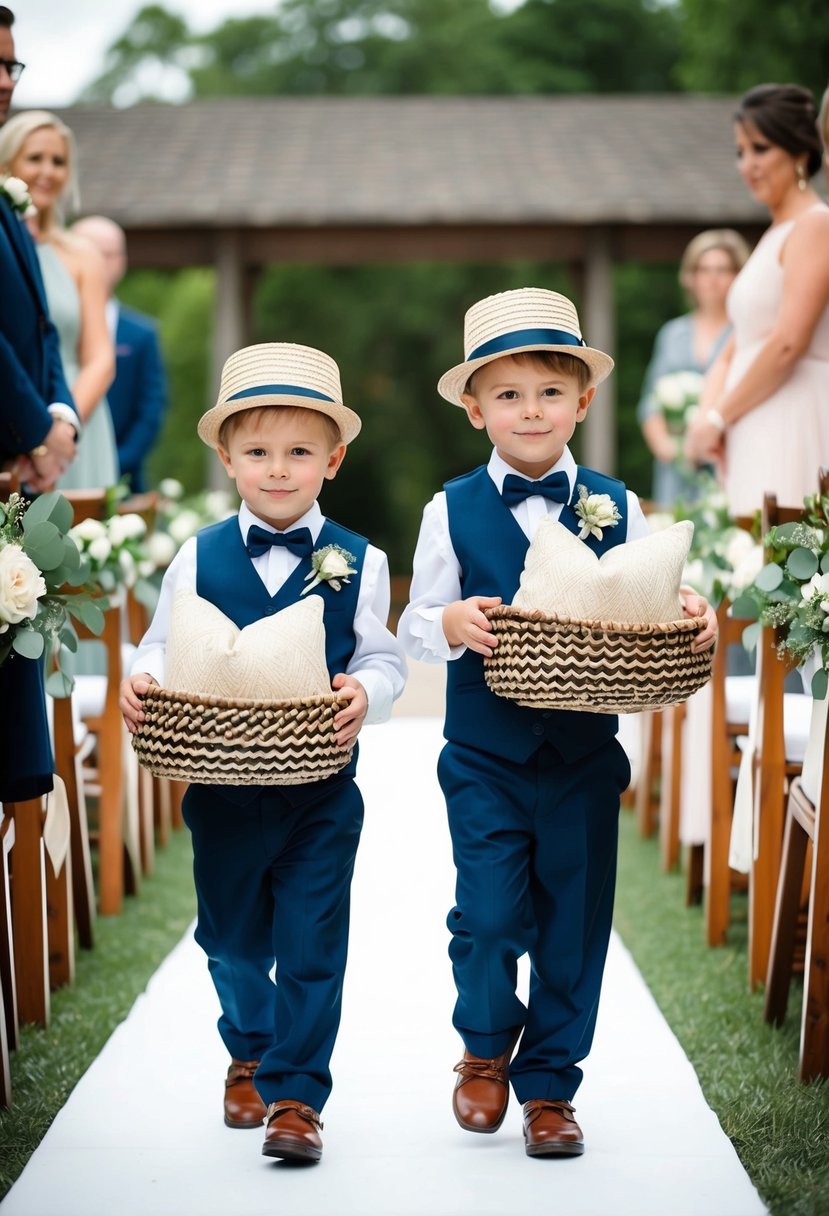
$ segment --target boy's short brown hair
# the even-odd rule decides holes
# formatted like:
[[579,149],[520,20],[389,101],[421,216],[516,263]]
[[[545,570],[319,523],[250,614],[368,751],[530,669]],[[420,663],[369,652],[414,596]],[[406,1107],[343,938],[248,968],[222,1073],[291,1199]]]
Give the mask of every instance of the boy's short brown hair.
[[[511,353],[508,357],[522,364],[531,363],[541,367],[545,370],[573,377],[577,380],[579,390],[583,391],[588,387],[590,380],[590,370],[585,362],[576,356],[557,351],[536,350]],[[477,368],[467,381],[463,392],[475,396],[475,378],[483,368]]]
[[242,420],[254,413],[265,415],[299,415],[314,414],[317,419],[321,421],[332,450],[342,443],[342,437],[339,428],[334,420],[320,411],[305,407],[286,405],[267,405],[234,412],[224,419],[219,430],[218,445],[228,452],[229,442]]

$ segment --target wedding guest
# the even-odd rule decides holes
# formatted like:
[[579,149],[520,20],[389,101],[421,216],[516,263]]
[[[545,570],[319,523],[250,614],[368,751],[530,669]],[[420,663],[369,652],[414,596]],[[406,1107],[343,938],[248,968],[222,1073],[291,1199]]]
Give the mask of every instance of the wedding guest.
[[[487,464],[449,482],[425,508],[414,561],[411,596],[397,633],[410,658],[447,663],[446,742],[437,771],[446,802],[456,870],[456,904],[447,918],[452,937],[449,949],[457,992],[453,1022],[464,1044],[451,1105],[458,1124],[471,1133],[494,1133],[506,1117],[510,1085],[523,1108],[525,1150],[532,1157],[580,1156],[585,1144],[572,1103],[592,1041],[612,918],[620,795],[630,781],[630,765],[616,737],[618,718],[609,714],[526,708],[493,693],[485,682],[483,662],[498,643],[484,609],[512,602],[531,541],[547,515],[578,535],[580,487],[603,504],[605,523],[583,541],[597,555],[649,533],[638,499],[619,480],[576,464],[568,445],[614,361],[583,341],[574,304],[556,292],[530,288],[498,293],[471,306],[464,329],[465,361],[444,374],[437,388],[493,445]],[[701,650],[714,644],[717,617],[694,592],[684,588],[685,613],[707,618],[692,646]],[[532,977],[527,1006],[516,995],[516,961],[526,952],[531,959]]]
[[796,85],[763,84],[745,93],[735,114],[734,131],[739,171],[752,196],[767,207],[772,222],[731,287],[727,309],[734,330],[706,379],[700,410],[689,429],[685,450],[692,460],[718,460],[731,513],[748,515],[760,508],[764,492],[775,492],[780,502],[797,505],[814,490],[817,467],[829,463],[829,209],[809,183],[820,168],[823,148],[817,132],[815,103],[809,91]]
[[59,118],[45,111],[28,111],[11,118],[0,135],[0,171],[15,175],[27,184],[37,213],[31,222],[51,316],[58,330],[63,365],[85,432],[78,446],[78,459],[58,483],[58,489],[101,488],[117,483],[119,474],[114,432],[105,394],[114,374],[114,352],[105,317],[106,289],[102,258],[91,245],[68,232],[62,225],[62,204],[78,207],[77,158],[72,132]]
[[691,305],[690,311],[665,323],[657,333],[652,356],[645,375],[637,415],[645,440],[655,458],[652,497],[659,507],[671,507],[679,498],[690,502],[699,494],[699,479],[684,458],[684,424],[671,425],[660,400],[659,383],[662,376],[690,372],[702,377],[724,345],[730,330],[726,309],[726,296],[733,280],[748,258],[749,249],[742,237],[733,229],[715,229],[699,233],[686,247],[680,264],[679,281]]
[[129,479],[130,489],[137,494],[149,489],[144,463],[160,432],[166,405],[166,383],[156,323],[145,314],[125,306],[116,297],[115,292],[127,269],[126,237],[122,228],[109,218],[101,216],[87,216],[72,225],[72,232],[93,244],[104,260],[108,294],[106,309],[108,326],[115,345],[116,365],[115,378],[108,390],[107,397],[115,431],[121,477]]
[[[0,464],[14,468],[33,490],[48,490],[74,458],[76,436],[80,427],[63,374],[56,333],[49,319],[37,258],[19,211],[27,205],[9,186],[0,185],[0,426]],[[0,802],[35,798],[51,789],[53,764],[46,712],[42,663],[13,654],[0,665]],[[12,28],[14,17],[9,8],[0,5],[0,124],[4,121],[15,84],[24,66],[16,59]]]

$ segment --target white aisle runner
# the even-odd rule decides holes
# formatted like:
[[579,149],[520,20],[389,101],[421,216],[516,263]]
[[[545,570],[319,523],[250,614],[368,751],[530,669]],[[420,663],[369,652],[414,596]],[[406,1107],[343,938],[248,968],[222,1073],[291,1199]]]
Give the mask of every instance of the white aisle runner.
[[494,1136],[473,1135],[459,1129],[451,1114],[452,1067],[462,1050],[451,1024],[453,994],[445,924],[453,887],[450,845],[434,770],[441,742],[439,722],[432,718],[396,718],[389,725],[364,731],[360,769],[367,816],[353,891],[352,942],[341,1030],[333,1063],[335,1089],[325,1110],[324,1155],[319,1166],[299,1167],[262,1158],[260,1132],[226,1130],[221,1120],[221,1098],[227,1059],[215,1028],[217,1006],[203,956],[189,934],[168,958],[80,1083],[2,1206],[2,1216],[288,1216],[525,1216],[551,1211],[581,1216],[758,1216],[765,1210],[700,1090],[694,1073],[618,938],[612,942],[595,1044],[575,1103],[587,1142],[583,1158],[528,1160],[523,1149],[520,1106],[513,1100],[502,1129]]

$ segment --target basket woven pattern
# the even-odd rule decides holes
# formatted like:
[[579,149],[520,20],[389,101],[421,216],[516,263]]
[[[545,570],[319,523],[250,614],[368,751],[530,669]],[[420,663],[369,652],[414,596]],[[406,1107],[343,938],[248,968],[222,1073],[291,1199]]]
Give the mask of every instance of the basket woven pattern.
[[155,687],[146,694],[143,705],[145,720],[131,740],[139,762],[157,776],[205,784],[249,785],[295,785],[320,780],[336,773],[347,764],[352,753],[337,746],[334,740],[333,716],[345,703],[333,695],[275,702],[245,701],[188,694]]
[[579,621],[502,605],[486,611],[499,642],[491,657],[484,659],[485,680],[494,693],[529,707],[613,713],[630,713],[684,701],[711,678],[712,650],[697,654],[690,651],[693,637],[704,622],[696,617],[657,625],[634,625],[594,621]]

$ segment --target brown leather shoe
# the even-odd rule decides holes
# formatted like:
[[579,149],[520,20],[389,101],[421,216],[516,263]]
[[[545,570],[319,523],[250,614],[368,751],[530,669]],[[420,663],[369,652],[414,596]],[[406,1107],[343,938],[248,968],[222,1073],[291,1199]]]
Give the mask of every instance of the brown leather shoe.
[[506,1051],[498,1057],[490,1059],[476,1057],[467,1050],[453,1071],[459,1074],[453,1093],[452,1105],[455,1118],[461,1127],[471,1132],[494,1133],[501,1125],[506,1113],[509,1097],[508,1068],[519,1034],[520,1030]]
[[320,1134],[323,1128],[319,1114],[308,1105],[294,1100],[283,1100],[269,1104],[265,1120],[267,1129],[262,1154],[270,1157],[309,1162],[316,1162],[321,1158],[323,1146]]
[[265,1106],[253,1083],[253,1075],[260,1061],[240,1061],[232,1058],[225,1083],[224,1108],[224,1122],[227,1127],[241,1129],[261,1127],[265,1116]]
[[537,1100],[525,1103],[523,1110],[524,1133],[527,1156],[560,1156],[581,1155],[584,1151],[583,1133],[574,1117],[574,1109],[568,1100]]

